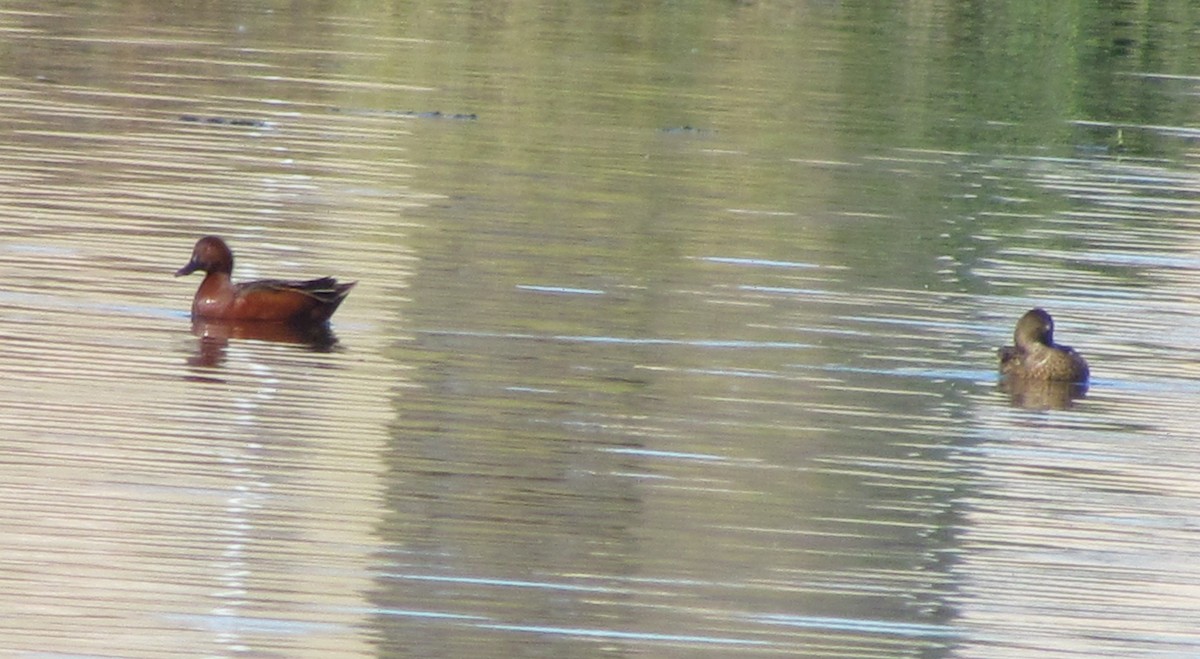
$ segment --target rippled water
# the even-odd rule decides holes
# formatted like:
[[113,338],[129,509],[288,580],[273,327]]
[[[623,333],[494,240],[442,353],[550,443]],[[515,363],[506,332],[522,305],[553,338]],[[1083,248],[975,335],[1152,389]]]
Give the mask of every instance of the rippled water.
[[[1169,19],[1062,7],[994,15],[947,3],[883,12],[871,3],[703,3],[695,7],[396,5],[261,6],[237,1],[183,6],[115,2],[94,7],[17,4],[0,9],[1,214],[0,371],[1,652],[16,656],[669,656],[1014,657],[1195,655],[1197,445],[1190,426],[1198,346],[1195,133],[1190,127],[1196,51]],[[200,234],[224,235],[237,253],[236,278],[336,276],[359,283],[325,335],[275,335],[190,321],[188,307],[199,278],[173,278]],[[994,358],[1021,313],[1038,304],[1056,316],[1056,338],[1088,356],[1094,375],[1086,396],[999,387]]]

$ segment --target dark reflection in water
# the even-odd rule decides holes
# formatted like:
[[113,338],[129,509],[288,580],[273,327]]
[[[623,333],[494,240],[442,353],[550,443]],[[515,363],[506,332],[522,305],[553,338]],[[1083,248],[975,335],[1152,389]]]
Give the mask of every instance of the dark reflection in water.
[[1040,381],[1008,377],[1000,381],[999,388],[1008,395],[1010,403],[1014,406],[1034,410],[1063,410],[1070,409],[1076,401],[1085,397],[1089,386],[1083,383]]
[[328,323],[253,322],[192,319],[192,333],[198,337],[197,352],[188,359],[189,366],[215,367],[223,363],[230,340],[253,340],[296,345],[314,352],[328,352],[338,347],[338,340]]

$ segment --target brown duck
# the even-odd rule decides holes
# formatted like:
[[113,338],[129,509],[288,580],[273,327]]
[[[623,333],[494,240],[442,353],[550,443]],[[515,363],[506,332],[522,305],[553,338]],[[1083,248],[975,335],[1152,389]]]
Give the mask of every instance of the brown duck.
[[320,323],[328,320],[356,283],[339,283],[331,277],[302,281],[261,280],[234,284],[231,280],[233,254],[224,241],[217,236],[207,236],[196,242],[190,262],[176,272],[176,276],[187,275],[199,269],[207,273],[192,301],[192,318],[231,321],[267,321],[301,323]]
[[1089,368],[1085,359],[1072,348],[1055,343],[1053,339],[1053,318],[1041,308],[1034,308],[1024,314],[1017,323],[1014,333],[1014,345],[999,348],[1000,373],[1005,376],[1027,380],[1082,383],[1088,380]]

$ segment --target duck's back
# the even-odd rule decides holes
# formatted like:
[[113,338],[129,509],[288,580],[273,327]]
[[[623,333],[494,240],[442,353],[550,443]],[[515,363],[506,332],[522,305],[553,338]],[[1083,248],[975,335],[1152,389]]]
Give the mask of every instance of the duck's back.
[[1089,368],[1084,358],[1070,347],[1061,345],[1047,346],[1042,345],[1029,349],[1007,345],[999,350],[1000,372],[1004,375],[1034,380],[1074,382],[1083,382],[1089,378]]
[[349,293],[355,282],[342,284],[330,277],[304,281],[260,280],[238,284],[232,316],[243,319],[262,320],[286,320],[298,322],[323,322],[329,318]]

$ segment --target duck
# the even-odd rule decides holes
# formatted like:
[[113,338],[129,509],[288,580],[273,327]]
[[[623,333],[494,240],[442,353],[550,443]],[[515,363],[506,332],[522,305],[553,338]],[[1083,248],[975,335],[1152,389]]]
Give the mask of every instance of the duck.
[[998,349],[1000,375],[1026,380],[1037,381],[1077,383],[1086,383],[1089,377],[1089,367],[1084,357],[1070,347],[1055,343],[1053,339],[1054,324],[1051,315],[1041,308],[1033,308],[1025,313],[1017,322],[1014,332],[1014,345]]
[[232,283],[233,253],[222,238],[211,235],[200,238],[196,243],[189,262],[174,274],[184,276],[199,270],[206,273],[194,297],[191,308],[193,319],[232,321],[259,321],[301,323],[326,323],[357,282],[339,283],[333,276],[303,281],[289,281],[268,279],[237,283]]

